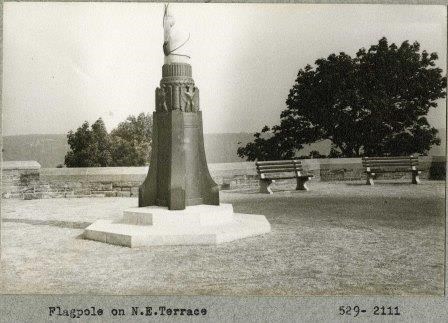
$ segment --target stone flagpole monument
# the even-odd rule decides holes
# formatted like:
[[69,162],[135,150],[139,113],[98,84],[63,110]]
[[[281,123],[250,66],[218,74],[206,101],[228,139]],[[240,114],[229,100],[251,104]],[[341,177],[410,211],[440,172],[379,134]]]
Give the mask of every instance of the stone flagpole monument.
[[199,90],[193,81],[189,55],[186,49],[190,34],[186,35],[175,26],[175,21],[168,5],[165,5],[163,21],[164,33],[163,51],[165,56],[160,85],[155,92],[156,109],[153,115],[153,138],[152,155],[148,175],[139,190],[138,207],[125,210],[123,218],[117,221],[98,220],[84,230],[84,238],[122,246],[137,247],[160,245],[215,244],[270,232],[270,224],[263,215],[233,213],[232,204],[219,204],[219,187],[210,176],[206,160],[203,138],[202,119],[199,102]]
[[140,188],[139,197],[139,206],[143,207],[153,205],[166,206],[171,210],[183,210],[187,206],[204,204],[211,205],[219,205],[219,188],[210,176],[206,161],[203,139],[202,122],[202,115],[199,104],[199,90],[195,85],[192,76],[192,69],[189,63],[190,57],[184,49],[190,37],[176,30],[174,18],[170,13],[169,6],[165,5],[163,24],[164,28],[164,64],[162,68],[162,79],[155,93],[156,110],[153,116],[153,141],[151,165],[147,178]]

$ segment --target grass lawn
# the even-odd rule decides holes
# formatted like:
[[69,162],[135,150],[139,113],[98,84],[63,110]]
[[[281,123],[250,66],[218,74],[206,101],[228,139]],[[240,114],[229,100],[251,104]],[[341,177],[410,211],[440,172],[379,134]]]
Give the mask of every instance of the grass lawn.
[[425,181],[420,186],[407,183],[377,181],[375,186],[369,187],[360,182],[329,183],[311,182],[309,192],[292,191],[289,184],[274,187],[275,195],[258,194],[254,189],[220,192],[221,202],[233,204],[235,212],[266,215],[273,229],[269,234],[214,246],[167,246],[142,249],[132,249],[79,239],[84,227],[98,219],[113,219],[121,217],[122,210],[137,205],[136,198],[100,198],[25,200],[2,200],[2,258],[0,270],[0,294],[17,293],[159,295],[411,295],[442,295],[444,286],[445,200],[445,182]]

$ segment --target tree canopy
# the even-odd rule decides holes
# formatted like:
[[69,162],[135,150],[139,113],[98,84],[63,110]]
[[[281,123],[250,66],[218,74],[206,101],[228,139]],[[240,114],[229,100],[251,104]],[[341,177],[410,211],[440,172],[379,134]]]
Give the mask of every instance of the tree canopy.
[[122,122],[109,134],[101,117],[90,127],[87,121],[78,128],[76,132],[70,131],[67,136],[70,149],[65,158],[65,165],[68,167],[95,167],[118,166],[142,166],[149,163],[151,151],[151,140],[152,120],[150,115],[142,113],[136,117],[131,115],[123,122]]
[[149,163],[151,154],[152,132],[152,119],[150,115],[142,113],[136,117],[134,116],[129,116],[125,121],[120,123],[110,134],[111,140],[111,147],[112,161],[111,166],[140,166]]
[[352,57],[342,52],[315,61],[315,66],[308,65],[299,70],[297,77],[286,101],[286,109],[280,114],[280,124],[270,127],[265,126],[260,133],[255,133],[254,141],[238,149],[238,155],[249,160],[268,160],[292,158],[304,145],[326,139],[332,140],[332,148],[330,157],[386,156],[408,155],[413,153],[426,154],[432,145],[440,143],[436,129],[430,126],[426,117],[430,109],[437,107],[436,99],[445,98],[446,77],[442,76],[442,70],[436,66],[437,54],[421,51],[418,41],[411,44],[406,40],[399,47],[393,43],[389,45],[386,38],[382,38],[378,43],[367,50],[362,48]]

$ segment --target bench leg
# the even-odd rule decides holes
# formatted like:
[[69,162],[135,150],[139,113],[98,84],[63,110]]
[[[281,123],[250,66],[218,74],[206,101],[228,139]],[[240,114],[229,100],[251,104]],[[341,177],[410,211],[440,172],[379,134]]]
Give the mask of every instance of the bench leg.
[[412,175],[412,184],[420,184],[419,173],[420,172],[413,172]]
[[373,186],[374,184],[374,174],[372,173],[367,173],[367,178],[366,185],[370,185]]
[[306,184],[306,182],[307,182],[309,178],[297,178],[297,183],[296,190],[303,190],[308,191],[309,189]]
[[260,193],[273,194],[272,189],[271,191],[270,185],[271,185],[273,181],[269,179],[264,179],[259,181],[260,190],[259,191]]

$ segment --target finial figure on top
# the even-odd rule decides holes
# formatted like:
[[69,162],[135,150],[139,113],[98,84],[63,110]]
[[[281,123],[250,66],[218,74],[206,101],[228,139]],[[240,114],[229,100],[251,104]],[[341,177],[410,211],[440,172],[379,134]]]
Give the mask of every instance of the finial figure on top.
[[190,35],[185,36],[185,34],[180,31],[180,29],[175,26],[175,20],[170,9],[169,4],[164,4],[164,15],[163,19],[164,37],[163,50],[165,57],[165,64],[174,63],[189,63],[190,56],[182,50],[181,50],[188,41],[189,41]]

